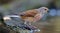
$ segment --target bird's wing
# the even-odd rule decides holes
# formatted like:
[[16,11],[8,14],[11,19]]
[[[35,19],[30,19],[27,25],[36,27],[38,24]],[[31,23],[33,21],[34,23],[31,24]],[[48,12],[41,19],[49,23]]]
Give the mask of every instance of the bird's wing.
[[27,10],[29,11],[22,12],[22,14],[21,15],[29,17],[30,16],[31,17],[35,16],[38,12],[35,10]]

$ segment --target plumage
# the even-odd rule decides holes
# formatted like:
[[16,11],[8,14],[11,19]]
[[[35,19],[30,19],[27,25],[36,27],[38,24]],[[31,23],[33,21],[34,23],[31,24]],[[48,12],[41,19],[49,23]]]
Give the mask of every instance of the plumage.
[[30,22],[35,22],[40,20],[43,16],[43,15],[47,13],[48,9],[49,8],[43,7],[36,9],[28,10],[24,12],[20,13],[21,18],[25,21]]

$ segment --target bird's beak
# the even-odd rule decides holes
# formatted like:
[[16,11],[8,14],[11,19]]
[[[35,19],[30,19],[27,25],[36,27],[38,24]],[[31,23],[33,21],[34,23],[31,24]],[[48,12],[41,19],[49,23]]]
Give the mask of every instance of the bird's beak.
[[51,11],[46,11],[49,13]]
[[49,13],[49,11],[50,13],[49,8],[47,12]]

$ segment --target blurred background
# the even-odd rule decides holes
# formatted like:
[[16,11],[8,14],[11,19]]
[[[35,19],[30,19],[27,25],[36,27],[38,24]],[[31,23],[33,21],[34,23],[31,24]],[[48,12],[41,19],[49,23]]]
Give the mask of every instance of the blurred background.
[[19,14],[20,12],[32,9],[34,9],[42,7],[48,7],[50,12],[46,15],[39,21],[35,23],[32,24],[36,26],[42,31],[38,32],[35,33],[60,33],[60,0],[0,0],[0,13],[3,13],[4,15],[15,14]]

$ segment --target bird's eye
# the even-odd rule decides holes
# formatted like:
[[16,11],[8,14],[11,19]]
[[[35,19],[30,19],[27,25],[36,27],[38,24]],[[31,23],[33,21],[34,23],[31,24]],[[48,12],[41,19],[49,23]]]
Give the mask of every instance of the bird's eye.
[[46,10],[48,9],[43,9]]

